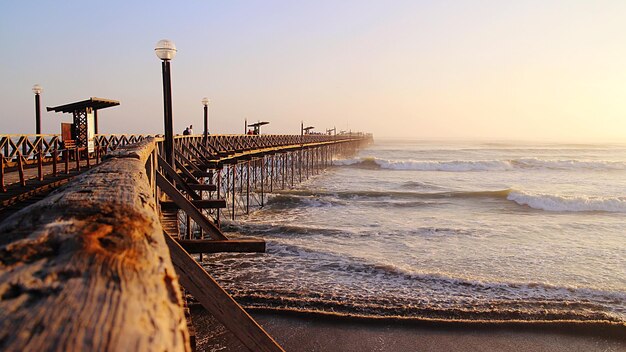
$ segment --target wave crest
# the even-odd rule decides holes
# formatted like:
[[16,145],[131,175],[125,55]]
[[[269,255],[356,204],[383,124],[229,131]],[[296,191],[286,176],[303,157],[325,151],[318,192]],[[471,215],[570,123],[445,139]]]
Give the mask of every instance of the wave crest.
[[626,197],[596,197],[574,196],[564,196],[545,194],[535,194],[527,192],[511,190],[506,198],[518,204],[528,206],[535,209],[548,211],[567,212],[602,211],[607,212],[617,212],[622,213],[626,212]]
[[391,160],[372,157],[366,157],[362,158],[348,159],[334,161],[334,165],[355,167],[367,169],[378,169],[424,171],[463,172],[474,171],[505,171],[517,169],[542,169],[565,170],[577,170],[581,169],[596,170],[626,170],[626,162],[615,161],[577,160],[547,160],[536,158],[523,158],[507,160],[477,160],[473,161],[461,160],[444,161],[428,160]]
[[519,205],[545,211],[564,212],[603,212],[626,213],[626,197],[572,196],[554,194],[536,193],[513,189],[504,189],[500,190],[464,191],[424,192],[373,191],[331,192],[303,190],[291,191],[284,191],[271,203],[273,206],[288,207],[295,204],[309,206],[328,206],[345,205],[345,200],[379,201],[369,204],[377,206],[412,207],[428,206],[432,203],[428,200],[463,199],[488,198],[512,201]]

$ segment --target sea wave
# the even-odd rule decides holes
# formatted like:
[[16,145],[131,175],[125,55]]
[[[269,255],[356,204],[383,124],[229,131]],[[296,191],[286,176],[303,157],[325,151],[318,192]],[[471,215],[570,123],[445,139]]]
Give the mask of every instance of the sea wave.
[[317,207],[338,206],[345,205],[344,202],[336,199],[332,199],[328,197],[323,198],[314,192],[310,192],[307,194],[290,194],[277,192],[269,195],[267,205],[271,208],[276,210],[300,207]]
[[406,160],[389,160],[370,157],[364,158],[340,160],[332,162],[336,165],[350,166],[369,169],[413,170],[414,171],[442,171],[455,172],[478,171],[503,171],[512,169],[513,166],[507,161],[492,160],[478,161],[428,161]]
[[[352,200],[375,198],[402,199],[428,199],[451,198],[466,198],[485,197],[506,198],[511,190],[510,189],[500,190],[470,191],[417,192],[411,191],[378,191],[374,190],[356,191],[331,191],[317,190],[302,189],[298,190],[288,190],[278,191],[282,196],[292,196],[308,198],[329,197]],[[285,200],[289,199],[286,197]]]
[[626,212],[626,197],[599,197],[577,196],[569,196],[545,194],[512,190],[507,194],[507,199],[513,201],[518,204],[541,210],[560,212],[589,212],[593,211],[606,212],[615,212],[622,213]]
[[592,160],[550,160],[535,158],[522,158],[506,160],[456,160],[448,161],[426,160],[395,160],[383,159],[372,157],[359,158],[339,160],[332,162],[336,165],[341,166],[348,166],[369,169],[378,169],[424,171],[463,172],[476,171],[506,171],[518,169],[543,169],[566,170],[626,170],[626,162],[618,161]]
[[307,206],[330,206],[345,205],[347,200],[356,200],[369,201],[374,206],[411,207],[419,207],[433,205],[429,200],[488,198],[512,201],[521,206],[525,206],[538,210],[558,212],[603,212],[626,213],[626,197],[605,197],[581,195],[577,196],[537,193],[510,188],[499,190],[462,191],[426,192],[400,191],[334,191],[292,190],[282,191],[280,196],[269,202],[274,206],[281,208],[296,204]]
[[226,231],[232,231],[244,233],[250,236],[270,236],[274,238],[283,237],[291,237],[295,236],[299,237],[306,236],[320,236],[328,238],[335,238],[361,236],[365,234],[356,233],[351,231],[341,229],[320,227],[300,225],[294,225],[267,223],[246,222],[242,222],[238,223],[228,223],[224,224],[223,229]]
[[[625,307],[621,304],[626,298],[625,293],[586,288],[564,287],[543,283],[491,282],[474,279],[454,277],[443,273],[413,272],[391,264],[369,261],[337,253],[323,252],[284,242],[271,240],[268,244],[268,256],[258,257],[260,270],[252,270],[248,258],[233,258],[205,264],[239,303],[248,307],[288,309],[315,312],[337,313],[350,316],[395,317],[452,320],[521,321],[606,321],[624,323]],[[308,280],[299,279],[306,271]]]
[[622,170],[626,169],[626,162],[614,161],[580,160],[576,160],[572,159],[568,160],[548,160],[536,158],[522,158],[518,159],[510,160],[510,162],[513,166],[525,168],[550,169],[560,169],[564,170],[571,169],[606,170]]

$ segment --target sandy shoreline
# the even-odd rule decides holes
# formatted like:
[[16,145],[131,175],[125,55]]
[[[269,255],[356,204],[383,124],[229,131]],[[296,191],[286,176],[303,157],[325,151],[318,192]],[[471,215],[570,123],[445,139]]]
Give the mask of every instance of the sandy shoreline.
[[[296,315],[277,312],[250,312],[258,323],[288,351],[456,351],[621,351],[626,351],[626,339],[575,331],[570,332],[535,329],[517,329],[510,327],[493,328],[477,327],[464,327],[422,326],[408,322],[394,321],[364,321],[317,316]],[[193,321],[196,331],[198,351],[242,351],[246,350],[233,335],[200,307],[192,309]]]

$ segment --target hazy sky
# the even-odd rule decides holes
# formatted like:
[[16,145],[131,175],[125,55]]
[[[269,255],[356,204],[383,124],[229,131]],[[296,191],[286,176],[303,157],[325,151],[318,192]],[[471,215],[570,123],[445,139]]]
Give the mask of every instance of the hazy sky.
[[[242,133],[244,119],[270,121],[266,133],[299,133],[300,120],[321,130],[333,127],[372,132],[378,137],[407,137],[431,139],[456,139],[626,142],[626,1],[390,1],[144,1],[0,1],[0,41],[2,48],[0,75],[1,133],[34,133],[33,83],[43,85],[43,106],[54,106],[94,96],[120,100],[121,106],[100,111],[100,133],[163,133],[161,65],[153,50],[158,39],[173,39],[179,51],[172,63],[175,132],[180,133],[185,125],[193,124],[198,134],[202,127],[202,96],[212,99],[210,122],[212,133]],[[43,133],[59,133],[61,121],[70,121],[70,115],[43,113]]]

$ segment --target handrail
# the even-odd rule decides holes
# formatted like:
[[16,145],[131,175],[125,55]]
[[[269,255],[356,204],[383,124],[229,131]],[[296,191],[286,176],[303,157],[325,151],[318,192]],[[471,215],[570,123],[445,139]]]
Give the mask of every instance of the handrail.
[[[53,165],[52,175],[57,176],[57,164],[65,164],[65,172],[69,174],[70,168],[69,161],[72,157],[75,162],[75,168],[78,172],[81,167],[80,160],[86,161],[89,168],[92,163],[98,164],[101,156],[120,147],[142,141],[148,138],[154,138],[158,148],[162,149],[163,135],[122,134],[96,135],[94,139],[94,153],[88,153],[84,147],[66,146],[60,135],[54,134],[25,135],[11,134],[0,135],[0,159],[5,177],[8,172],[15,171],[23,173],[25,169],[38,167],[38,180],[43,180],[46,176],[43,170],[44,166]],[[218,158],[222,155],[254,149],[326,142],[339,142],[371,138],[371,134],[353,133],[332,136],[328,135],[252,135],[228,134],[210,135],[205,140],[204,135],[194,135],[188,136],[178,135],[174,137],[174,143],[178,150],[185,154],[197,150],[211,150],[211,155],[201,156],[205,159]],[[0,191],[6,189],[6,184],[0,178]],[[20,184],[25,185],[24,179]]]

